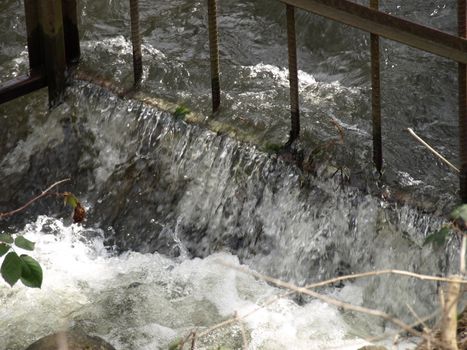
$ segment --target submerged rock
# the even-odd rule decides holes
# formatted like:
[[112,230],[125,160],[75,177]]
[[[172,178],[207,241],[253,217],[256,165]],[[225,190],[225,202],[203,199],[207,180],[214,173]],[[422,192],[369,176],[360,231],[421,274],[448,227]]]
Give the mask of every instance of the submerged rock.
[[60,350],[64,349],[71,350],[115,350],[115,348],[102,339],[96,336],[90,336],[80,331],[72,330],[74,331],[59,332],[42,338],[37,341],[28,347],[26,350]]

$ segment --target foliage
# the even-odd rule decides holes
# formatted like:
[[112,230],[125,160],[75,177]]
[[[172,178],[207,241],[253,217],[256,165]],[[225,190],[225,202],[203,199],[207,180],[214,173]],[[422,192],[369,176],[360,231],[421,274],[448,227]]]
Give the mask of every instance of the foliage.
[[274,143],[267,142],[264,146],[264,150],[269,153],[278,153],[283,149],[283,145],[282,144]]
[[439,230],[434,233],[427,236],[423,244],[424,245],[431,243],[439,247],[440,246],[444,245],[446,241],[451,234],[455,229],[465,230],[467,221],[467,204],[464,204],[454,209],[450,216],[451,221],[449,224],[445,225]]
[[[22,236],[18,235],[12,236],[3,232],[0,236],[0,258],[4,256],[3,262],[0,268],[0,273],[4,280],[13,287],[19,279],[25,286],[33,288],[41,288],[43,277],[42,269],[39,263],[34,259],[26,254],[18,255],[15,251],[14,247],[30,251],[34,250],[35,243],[30,241]],[[73,223],[81,223],[86,218],[86,211],[77,198],[70,192],[62,193],[52,193],[58,197],[63,197],[65,205],[70,205],[73,209]],[[8,212],[0,212],[0,219],[14,215],[30,206],[31,204],[47,195],[53,194],[49,192],[56,186],[71,179],[65,179],[57,182],[19,208]]]
[[190,109],[183,105],[180,105],[174,112],[174,117],[177,119],[184,119],[186,115],[190,113],[191,112]]
[[180,347],[183,340],[184,339],[178,338],[180,339],[177,339],[172,342],[168,345],[168,349],[171,350],[178,350]]
[[30,251],[34,250],[35,243],[21,236],[14,237],[7,234],[0,234],[0,257],[6,256],[5,257],[0,268],[0,272],[2,277],[10,286],[14,286],[19,279],[26,286],[33,288],[41,288],[43,277],[42,269],[39,263],[34,259],[28,255],[24,254],[19,255],[14,251],[14,247]]
[[80,202],[72,193],[68,192],[64,192],[63,194],[64,200],[64,204],[66,205],[67,204],[71,206],[74,210],[73,215],[73,221],[74,223],[78,223],[82,222],[85,218],[86,214],[85,208],[82,206]]
[[451,230],[449,226],[443,226],[442,228],[434,233],[427,236],[423,244],[424,245],[426,245],[430,243],[437,246],[441,246],[445,244],[446,240],[451,233]]

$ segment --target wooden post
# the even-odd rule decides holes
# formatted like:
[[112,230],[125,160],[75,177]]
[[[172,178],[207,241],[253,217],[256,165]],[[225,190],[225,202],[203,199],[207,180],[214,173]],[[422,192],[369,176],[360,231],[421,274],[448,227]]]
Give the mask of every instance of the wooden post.
[[[458,65],[459,101],[459,133],[460,155],[461,164],[460,167],[460,196],[463,203],[467,203],[467,73],[466,64],[460,62]],[[467,37],[466,19],[466,0],[458,0],[458,33],[460,37],[465,38]]]
[[[381,173],[382,171],[383,158],[382,151],[382,142],[381,119],[381,109],[380,74],[380,47],[379,36],[374,34],[370,34],[371,50],[371,72],[372,94],[372,117],[373,139],[373,160],[377,170]],[[370,7],[377,10],[379,7],[379,0],[370,0]]]
[[63,25],[64,29],[65,47],[66,61],[68,65],[74,65],[78,63],[80,58],[80,47],[78,25],[77,8],[77,4],[76,0],[62,0]]
[[44,68],[43,68],[47,81],[49,96],[49,105],[52,107],[62,102],[65,85],[65,71],[66,67],[65,52],[65,48],[61,0],[37,0],[38,5],[39,21],[41,32]]
[[218,32],[217,15],[217,0],[208,0],[208,14],[210,54],[211,68],[211,78],[212,100],[212,110],[214,114],[219,110],[220,104],[220,93],[219,62]]
[[291,129],[289,139],[286,145],[290,145],[299,137],[300,131],[299,95],[298,84],[297,52],[296,45],[295,16],[295,8],[287,3],[286,8],[287,26],[288,48],[289,80],[290,88],[290,100],[291,122]]
[[41,50],[40,39],[40,29],[39,24],[38,13],[37,0],[24,0],[25,10],[25,15],[27,35],[27,40],[29,63],[30,72],[39,71],[41,67],[43,59]]

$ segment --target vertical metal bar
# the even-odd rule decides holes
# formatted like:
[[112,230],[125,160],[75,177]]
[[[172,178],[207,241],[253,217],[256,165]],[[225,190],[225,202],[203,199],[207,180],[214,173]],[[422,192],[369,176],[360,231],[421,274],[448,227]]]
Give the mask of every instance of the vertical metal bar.
[[289,76],[290,92],[291,127],[290,136],[287,145],[289,145],[299,137],[300,129],[299,100],[298,80],[296,44],[295,21],[295,8],[287,3],[286,7],[287,27],[288,49]]
[[220,89],[219,66],[219,58],[218,35],[217,10],[217,0],[208,0],[208,14],[209,36],[210,52],[211,74],[212,102],[212,107],[213,113],[218,112],[220,105]]
[[[463,203],[467,203],[467,72],[466,65],[460,62],[458,65],[459,101],[459,132],[460,154],[461,165],[460,168],[460,195]],[[466,0],[458,0],[458,33],[460,37],[467,38],[466,17],[467,16],[466,9]]]
[[[382,148],[381,116],[381,100],[380,77],[380,45],[379,36],[372,33],[370,37],[371,47],[371,72],[372,94],[372,111],[373,145],[373,161],[377,169],[381,174],[383,161]],[[379,0],[370,0],[370,7],[374,9],[379,9]]]
[[65,71],[66,67],[62,9],[62,5],[61,0],[38,0],[39,20],[41,33],[44,68],[44,72],[46,76],[49,94],[49,105],[52,107],[58,104],[62,101],[65,87]]
[[62,0],[63,24],[64,28],[65,46],[66,61],[68,65],[73,65],[78,63],[80,58],[80,47],[78,26],[77,7],[77,0]]
[[139,0],[130,0],[130,7],[131,29],[131,37],[133,49],[133,58],[134,80],[134,86],[136,87],[141,84],[142,74],[142,59],[141,42],[141,38],[139,18]]
[[25,15],[27,34],[27,41],[29,61],[29,65],[30,71],[36,71],[40,70],[42,63],[42,55],[40,43],[40,29],[39,24],[38,13],[37,0],[24,0],[25,10]]

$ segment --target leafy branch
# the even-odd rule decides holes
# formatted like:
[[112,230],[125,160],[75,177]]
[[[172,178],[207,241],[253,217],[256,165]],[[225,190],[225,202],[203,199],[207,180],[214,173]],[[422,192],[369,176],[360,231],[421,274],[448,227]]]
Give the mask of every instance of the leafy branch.
[[20,207],[14,210],[8,212],[0,213],[0,219],[3,218],[15,215],[17,213],[25,209],[31,205],[31,204],[45,196],[49,195],[51,190],[58,185],[71,180],[72,179],[68,178],[59,181],[53,184],[45,190],[39,195],[33,198],[27,202],[27,203]]
[[68,178],[56,182],[43,191],[38,195],[29,200],[29,201],[20,207],[14,210],[6,212],[0,212],[0,219],[12,216],[26,209],[32,204],[38,200],[46,196],[50,195],[54,195],[59,197],[63,197],[65,205],[68,204],[74,209],[73,218],[74,223],[80,223],[85,219],[86,213],[85,208],[81,204],[79,200],[70,192],[65,192],[61,193],[57,192],[51,192],[53,188],[63,183],[72,180]]
[[25,285],[32,288],[41,288],[43,277],[42,269],[39,263],[31,257],[25,254],[18,255],[14,250],[13,246],[30,251],[34,250],[35,243],[30,241],[22,236],[16,236],[15,238],[7,234],[0,234],[0,257],[6,255],[0,268],[0,272],[2,277],[10,286],[14,286],[19,279]]
[[[0,267],[0,273],[3,279],[12,287],[20,280],[26,286],[33,288],[40,288],[43,280],[43,273],[40,264],[34,259],[26,254],[18,255],[15,251],[15,247],[30,251],[34,251],[35,243],[19,235],[14,236],[4,233],[0,234],[0,258],[5,256]],[[85,219],[86,213],[85,209],[77,198],[70,192],[52,192],[53,189],[60,184],[70,181],[68,178],[56,182],[43,191],[39,194],[17,209],[6,212],[0,212],[0,220],[14,215],[24,210],[43,197],[50,195],[54,195],[58,197],[62,197],[65,205],[68,204],[73,208],[73,221],[78,224]]]
[[455,209],[450,215],[450,222],[434,233],[427,236],[423,244],[424,245],[431,243],[439,247],[444,245],[450,235],[454,232],[461,234],[465,233],[467,229],[467,204],[463,204]]

